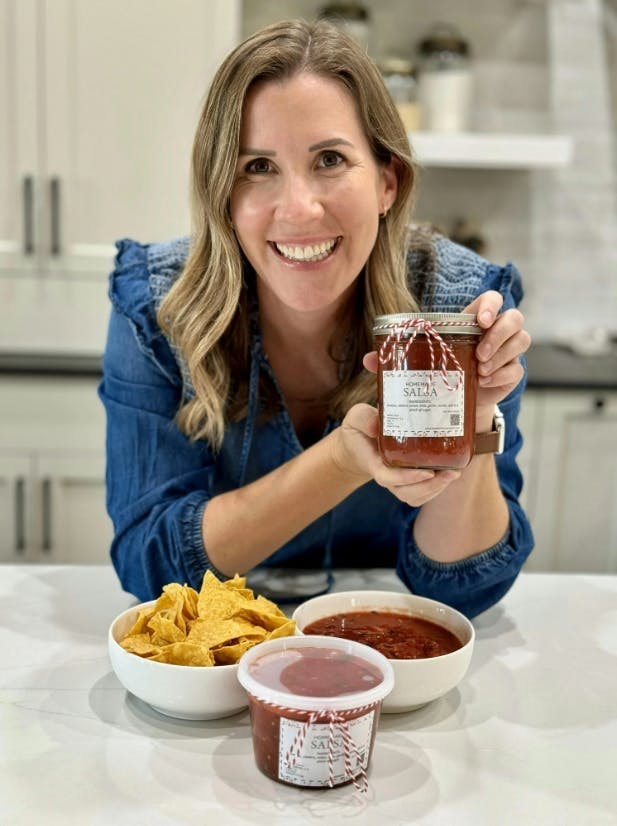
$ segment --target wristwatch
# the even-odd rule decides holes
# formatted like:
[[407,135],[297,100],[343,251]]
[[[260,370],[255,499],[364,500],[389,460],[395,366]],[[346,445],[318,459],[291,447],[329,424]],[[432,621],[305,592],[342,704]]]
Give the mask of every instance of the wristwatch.
[[476,434],[474,453],[479,454],[492,453],[499,454],[503,453],[505,440],[505,421],[502,413],[496,404],[493,419],[492,431]]

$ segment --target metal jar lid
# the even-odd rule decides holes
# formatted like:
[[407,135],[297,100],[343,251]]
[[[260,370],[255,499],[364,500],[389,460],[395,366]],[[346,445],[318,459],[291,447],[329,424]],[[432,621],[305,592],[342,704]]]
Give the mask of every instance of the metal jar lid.
[[[413,313],[406,313],[382,315],[375,318],[373,329],[373,335],[387,335],[398,332],[402,324],[418,319],[422,319],[430,323],[435,331],[441,334],[460,335],[481,335],[483,331],[481,327],[477,324],[476,315],[471,313],[447,313],[443,312],[429,313],[417,312]],[[402,335],[406,338],[409,334],[406,329]]]

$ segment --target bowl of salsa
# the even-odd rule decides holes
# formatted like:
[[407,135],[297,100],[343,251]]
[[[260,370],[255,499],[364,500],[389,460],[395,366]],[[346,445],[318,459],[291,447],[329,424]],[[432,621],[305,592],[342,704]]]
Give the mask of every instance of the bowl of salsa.
[[456,687],[465,676],[471,659],[475,640],[474,626],[464,615],[444,603],[407,593],[380,591],[349,591],[328,594],[308,600],[297,608],[293,614],[298,634],[307,636],[318,635],[350,640],[373,648],[388,659],[394,671],[394,689],[383,701],[382,711],[390,714],[414,710],[444,695]]

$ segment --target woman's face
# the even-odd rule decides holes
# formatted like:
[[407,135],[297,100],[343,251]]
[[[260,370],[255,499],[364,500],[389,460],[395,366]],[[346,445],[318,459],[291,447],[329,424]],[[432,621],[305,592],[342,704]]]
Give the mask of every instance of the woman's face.
[[248,94],[243,112],[236,178],[231,199],[231,215],[238,241],[257,274],[260,304],[276,311],[286,308],[301,312],[335,310],[347,298],[374,245],[378,230],[379,214],[391,206],[396,196],[396,177],[392,162],[384,167],[374,159],[351,96],[339,82],[304,72],[284,82],[266,82],[258,85]]

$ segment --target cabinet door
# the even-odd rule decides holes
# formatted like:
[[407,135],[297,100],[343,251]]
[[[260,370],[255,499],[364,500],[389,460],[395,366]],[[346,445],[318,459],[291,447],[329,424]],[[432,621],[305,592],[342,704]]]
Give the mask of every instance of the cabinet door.
[[536,569],[587,572],[617,572],[617,421],[617,394],[599,393],[565,393],[545,393],[542,402],[542,436],[539,450],[537,495],[533,525],[537,541]]
[[0,562],[20,563],[29,560],[32,541],[32,511],[30,494],[32,478],[32,466],[30,458],[26,455],[14,454],[2,451],[0,455]]
[[103,453],[76,452],[57,454],[40,454],[37,458],[37,483],[40,487],[38,499],[40,503],[40,561],[63,563],[98,564],[109,562],[109,551],[113,534],[113,528],[105,508],[105,462]]
[[534,521],[537,497],[537,462],[540,433],[541,395],[531,390],[526,390],[522,397],[521,408],[518,420],[518,426],[523,438],[523,444],[520,452],[516,458],[523,477],[523,486],[520,501],[532,523]]
[[237,40],[239,4],[236,0],[184,0],[181,4],[158,0],[42,0],[45,11],[46,98],[45,111],[47,156],[46,167],[46,200],[50,207],[49,226],[50,267],[51,271],[107,274],[111,266],[114,240],[128,236],[144,241],[162,240],[190,232],[188,204],[189,170],[192,141],[203,97],[218,62]]
[[[39,148],[40,125],[37,104],[41,79],[37,71],[37,9],[36,0],[0,0],[0,268],[17,280],[21,271],[30,270],[41,263],[37,256],[40,213],[38,172],[40,163]],[[3,292],[12,291],[11,282],[2,285]]]

